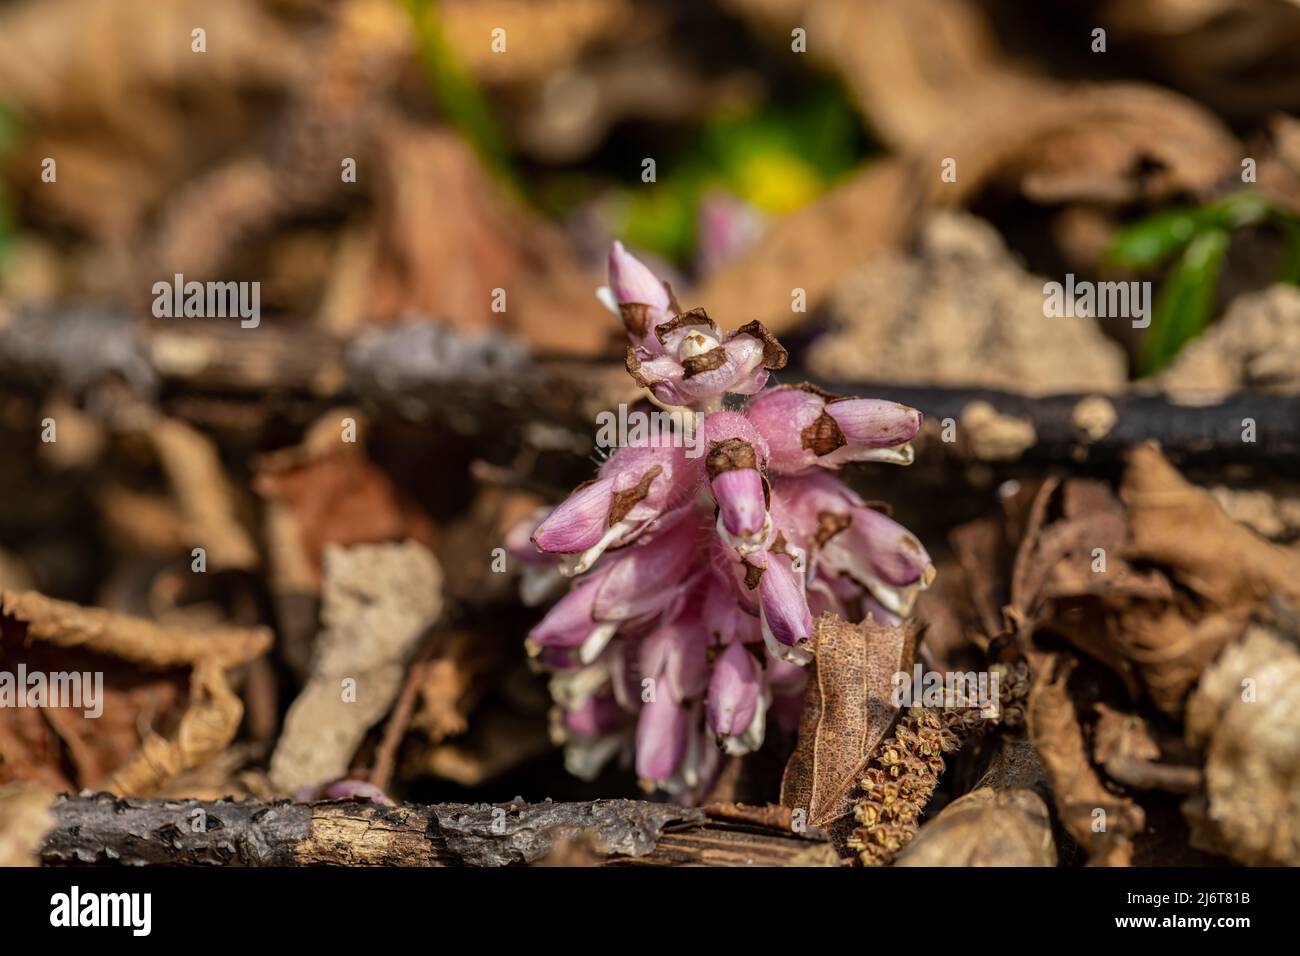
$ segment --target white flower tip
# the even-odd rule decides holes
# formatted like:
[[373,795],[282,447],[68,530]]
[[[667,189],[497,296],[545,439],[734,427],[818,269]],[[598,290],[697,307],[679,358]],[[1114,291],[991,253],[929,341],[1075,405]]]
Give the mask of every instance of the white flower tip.
[[600,303],[616,317],[621,315],[618,302],[614,292],[608,285],[602,285],[595,290],[595,296]]

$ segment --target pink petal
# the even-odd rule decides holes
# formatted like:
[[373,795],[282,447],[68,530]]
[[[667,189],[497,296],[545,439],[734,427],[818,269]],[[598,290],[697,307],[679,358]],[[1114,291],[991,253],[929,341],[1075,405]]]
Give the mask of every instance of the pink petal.
[[798,646],[810,640],[812,632],[812,618],[803,589],[791,568],[789,559],[782,555],[770,555],[759,584],[762,619],[767,632],[780,644],[792,647]]
[[710,728],[717,734],[728,736],[739,736],[749,728],[754,718],[762,686],[762,677],[753,655],[739,642],[733,642],[717,661],[708,689],[706,717]]
[[662,781],[671,777],[681,764],[686,751],[690,731],[688,711],[674,702],[669,694],[657,694],[654,700],[643,704],[636,731],[636,772],[643,780]]
[[614,480],[607,478],[596,480],[578,488],[546,518],[533,534],[532,540],[541,550],[553,553],[579,553],[595,545],[608,530],[608,518],[613,502]]
[[839,425],[849,443],[868,448],[882,448],[895,447],[911,441],[920,430],[924,415],[915,409],[890,401],[871,399],[848,399],[828,403],[825,410]]
[[825,399],[817,392],[794,386],[783,386],[765,391],[751,402],[745,415],[766,441],[769,451],[769,468],[778,473],[787,474],[797,473],[817,465],[818,455],[807,445],[808,437],[825,410]]
[[[571,649],[580,646],[591,634],[598,624],[594,617],[594,606],[601,578],[594,577],[578,584],[557,602],[529,634],[528,643],[536,648],[562,648]],[[602,573],[599,568],[593,575]]]
[[662,281],[643,263],[625,249],[621,242],[615,241],[612,245],[608,260],[610,286],[619,303],[638,303],[664,310],[670,309],[670,298]]
[[749,467],[722,472],[711,481],[711,488],[726,530],[737,537],[756,536],[762,531],[766,520],[767,510],[762,477],[757,470]]

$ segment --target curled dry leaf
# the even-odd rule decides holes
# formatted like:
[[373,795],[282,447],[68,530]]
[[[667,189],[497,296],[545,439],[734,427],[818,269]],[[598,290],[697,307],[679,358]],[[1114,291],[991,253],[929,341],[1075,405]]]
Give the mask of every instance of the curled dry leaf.
[[1027,713],[1030,736],[1041,757],[1059,818],[1070,835],[1088,851],[1090,865],[1126,866],[1130,864],[1133,850],[1132,837],[1143,829],[1146,816],[1132,799],[1107,791],[1088,758],[1081,725],[1067,686],[1069,675],[1074,666],[1073,660],[1050,654],[1036,654],[1033,663],[1034,674]]
[[107,790],[126,796],[139,796],[154,792],[179,774],[199,767],[223,752],[234,739],[244,712],[243,704],[230,688],[219,664],[202,660],[191,674],[189,701],[174,736],[170,738],[151,732],[145,737],[138,752],[108,780]]
[[225,667],[246,663],[266,652],[271,644],[271,633],[264,628],[221,627],[205,631],[191,631],[161,626],[145,619],[52,599],[33,591],[21,592],[0,592],[0,616],[26,624],[26,635],[65,649],[80,648],[155,668],[177,667],[209,662]]
[[1300,655],[1296,645],[1257,625],[1207,669],[1186,708],[1187,740],[1205,752],[1204,792],[1188,799],[1183,811],[1192,827],[1193,844],[1248,864],[1300,866],[1300,727],[1295,718],[1300,709]]
[[1180,716],[1188,693],[1204,669],[1224,647],[1241,635],[1251,612],[1249,604],[1221,612],[1205,612],[1194,607],[1173,605],[1139,604],[1119,611],[1110,628],[1126,655],[1137,667],[1147,692],[1154,704],[1171,717]]
[[[330,544],[343,546],[411,538],[433,548],[438,533],[427,516],[398,490],[387,473],[368,458],[363,446],[367,419],[356,409],[339,408],[318,418],[299,445],[264,456],[256,462],[255,490],[271,504],[272,573],[283,594],[301,593],[303,588],[318,589],[324,548]],[[357,441],[342,441],[346,428],[355,428]]]
[[[562,72],[590,46],[615,40],[629,27],[635,13],[629,0],[534,0],[525,4],[508,0],[452,0],[440,5],[439,14],[450,45],[465,68],[486,84],[540,86]],[[529,38],[516,55],[512,46],[510,56],[495,55],[490,45],[480,41],[495,28],[501,28],[509,35]]]
[[1056,865],[1056,850],[1047,806],[1039,795],[1030,789],[995,790],[985,786],[966,794],[947,806],[932,820],[924,825],[913,840],[894,861],[894,866],[1013,866],[1048,867]]
[[[378,239],[367,309],[383,321],[394,321],[413,310],[444,318],[457,329],[476,333],[489,329],[511,333],[538,349],[591,355],[603,351],[609,342],[607,326],[599,320],[601,308],[590,292],[593,284],[563,236],[554,227],[528,210],[491,179],[470,147],[450,132],[395,123],[381,130],[382,185],[377,208]],[[494,308],[490,289],[502,289],[508,297],[508,308]]]
[[[1195,679],[1223,646],[1239,635],[1277,572],[1263,567],[1277,561],[1284,568],[1300,560],[1230,520],[1207,493],[1185,481],[1154,448],[1135,449],[1123,488],[1124,505],[1100,481],[1046,481],[1035,494],[1012,571],[1010,619],[1024,642],[1040,631],[1065,637],[1076,650],[1101,662],[1123,679],[1133,695],[1142,686],[1159,709],[1176,718]],[[1243,557],[1237,564],[1219,566],[1225,546]],[[1177,590],[1175,581],[1190,587],[1192,594]]]
[[1094,730],[1093,745],[1094,758],[1112,780],[1139,789],[1158,789],[1181,793],[1188,793],[1199,788],[1201,781],[1201,771],[1195,766],[1161,763],[1162,749],[1147,721],[1137,714],[1124,713],[1099,703],[1096,707],[1099,717]]
[[[874,130],[892,144],[906,148],[925,144],[937,131],[948,128],[984,104],[1010,99],[1015,102],[1046,86],[1046,81],[1018,73],[999,52],[992,27],[972,4],[947,0],[883,0],[869,4],[846,0],[727,0],[728,7],[787,38],[794,26],[804,27],[817,42],[809,44],[809,52],[838,72],[857,97]],[[858,40],[864,36],[888,37],[888,41],[865,48]]]
[[852,794],[871,754],[892,725],[898,709],[892,701],[894,673],[912,669],[917,631],[912,623],[899,627],[878,625],[871,617],[856,626],[825,612],[815,622],[813,641],[815,658],[799,728],[797,746],[785,770],[781,788],[781,804],[794,810],[804,810],[808,826],[824,829],[846,817],[853,810]]
[[39,865],[38,853],[44,836],[54,825],[55,819],[51,806],[54,798],[52,794],[38,787],[18,784],[0,787],[0,868],[34,866]]
[[[47,671],[102,672],[104,677],[94,706],[102,711],[98,720],[75,707],[6,710],[0,723],[0,748],[5,752],[4,773],[67,788],[97,786],[132,795],[155,792],[177,773],[203,765],[233,741],[244,708],[227,683],[224,671],[258,658],[271,647],[271,634],[263,628],[223,628],[191,630],[163,626],[144,619],[55,600],[34,592],[0,593],[0,658]],[[143,742],[139,741],[140,726],[168,728],[166,734],[149,729]],[[73,768],[69,777],[50,769],[66,762]]]
[[206,551],[209,568],[213,570],[251,570],[261,562],[250,536],[238,517],[235,494],[221,464],[215,443],[192,427],[177,419],[159,418],[148,428],[148,435],[155,448],[176,500],[182,520],[181,531],[187,545],[203,547]]
[[407,662],[424,632],[436,621],[442,609],[441,569],[434,555],[420,543],[409,541],[398,544],[355,545],[349,549],[331,545],[325,548],[322,620],[324,628],[318,639],[309,681],[291,706],[271,762],[270,779],[277,792],[288,793],[345,777],[350,760],[367,731],[385,715],[400,691]]
[[[258,0],[231,0],[217,8],[198,0],[127,0],[109,5],[87,0],[58,0],[52,3],[7,4],[0,19],[0,99],[26,120],[31,132],[22,146],[28,162],[46,156],[64,157],[79,170],[61,190],[28,189],[27,197],[43,214],[122,249],[141,222],[178,181],[248,134],[255,102],[307,78],[312,34]],[[203,57],[188,56],[189,33],[201,22],[215,39]],[[93,281],[98,288],[114,280],[97,260]],[[177,141],[202,146],[196,149],[176,149]]]
[[1153,444],[1145,444],[1132,450],[1121,493],[1128,510],[1131,541],[1128,556],[1164,564],[1179,582],[1218,608],[1227,609],[1244,602],[1259,602],[1274,594],[1300,598],[1300,552],[1276,546],[1231,519],[1209,493],[1185,480]]

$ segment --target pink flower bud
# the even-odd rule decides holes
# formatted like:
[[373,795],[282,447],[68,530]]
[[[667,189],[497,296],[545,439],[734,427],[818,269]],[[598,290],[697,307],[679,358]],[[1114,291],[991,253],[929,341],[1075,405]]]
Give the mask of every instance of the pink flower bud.
[[626,720],[627,716],[619,706],[614,697],[608,694],[594,694],[578,707],[564,712],[564,723],[566,730],[570,733],[582,736],[599,736],[615,729]]
[[733,755],[750,752],[761,746],[764,734],[764,722],[763,679],[761,670],[752,653],[739,642],[733,642],[717,660],[708,689],[706,719],[709,727],[717,736],[723,749]]
[[825,411],[836,421],[844,435],[847,443],[860,449],[892,449],[905,445],[917,435],[923,422],[923,415],[915,409],[887,400],[853,398],[829,402]]
[[775,657],[794,663],[805,663],[812,658],[809,646],[812,634],[812,619],[806,596],[798,576],[792,569],[790,558],[769,552],[758,586],[760,598],[762,632],[768,649]]
[[766,385],[769,370],[783,368],[787,357],[785,351],[759,322],[752,322],[727,336],[702,310],[697,309],[676,315],[655,327],[646,344],[629,346],[625,364],[632,377],[665,404],[716,407],[726,393],[747,395],[756,393]]
[[682,586],[687,576],[694,570],[692,557],[703,544],[703,526],[698,512],[688,505],[665,519],[661,528],[648,540],[643,539],[617,553],[608,564],[595,571],[603,575],[593,606],[596,617],[601,620],[632,620],[648,614],[673,609],[685,596]]
[[586,651],[583,655],[589,662],[606,646],[618,628],[619,620],[598,621],[595,616],[595,603],[605,572],[601,571],[579,584],[558,601],[529,635],[526,644],[529,653],[535,656],[546,650],[559,650]]
[[652,631],[642,642],[641,667],[643,676],[656,679],[656,693],[667,693],[681,705],[704,694],[709,679],[707,655],[708,634],[701,621],[697,602],[692,602],[671,622]]
[[609,527],[608,518],[612,509],[615,482],[613,478],[604,478],[591,481],[580,486],[539,525],[532,535],[532,542],[543,551],[561,554],[582,552],[594,547],[602,539]]
[[705,593],[700,612],[710,643],[717,645],[726,645],[733,642],[752,643],[762,640],[756,606],[753,614],[746,612],[746,602],[733,581],[712,568],[705,585]]
[[662,514],[679,506],[693,494],[698,478],[698,465],[686,457],[686,449],[669,443],[668,435],[652,434],[649,445],[620,447],[602,466],[597,479],[580,486],[539,525],[531,539],[541,551],[572,556],[564,569],[569,575],[585,572],[608,548],[625,546],[647,531]]
[[868,588],[872,596],[892,614],[903,615],[910,613],[917,592],[929,586],[936,574],[929,555],[917,539],[901,525],[882,513],[866,507],[854,507],[849,513],[849,523],[843,531],[829,540],[823,550],[822,560],[828,569],[847,574]]
[[378,787],[366,781],[344,779],[331,783],[323,789],[323,798],[329,800],[365,800],[378,805],[391,806],[395,803],[385,792]]
[[911,439],[919,432],[922,416],[914,409],[888,401],[860,399],[842,399],[805,384],[772,389],[752,401],[745,414],[766,440],[770,450],[769,467],[779,474],[798,474],[814,467],[835,469],[847,462],[874,460],[908,465],[912,459]]
[[610,288],[619,306],[619,310],[628,333],[635,345],[645,345],[654,353],[659,347],[653,335],[654,329],[669,318],[675,312],[669,291],[664,283],[641,261],[626,251],[621,243],[616,241],[612,246],[608,259]]
[[767,511],[767,490],[760,471],[767,458],[767,445],[757,431],[743,416],[728,412],[718,412],[705,419],[705,435],[708,447],[705,469],[713,496],[718,506],[718,531],[727,544],[742,554],[752,553],[763,546],[770,529]]
[[688,710],[677,703],[667,694],[656,694],[654,698],[642,706],[636,730],[636,773],[645,781],[667,781],[678,770],[686,754],[691,729]]
[[744,468],[722,472],[712,480],[711,487],[718,506],[723,526],[732,537],[748,540],[761,540],[766,519],[766,502],[762,477],[756,469]]

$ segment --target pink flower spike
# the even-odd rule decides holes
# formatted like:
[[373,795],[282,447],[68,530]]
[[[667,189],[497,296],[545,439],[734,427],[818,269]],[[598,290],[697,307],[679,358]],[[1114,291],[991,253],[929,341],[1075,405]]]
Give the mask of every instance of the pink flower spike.
[[[635,420],[623,411],[598,415],[597,447],[617,449],[566,501],[511,528],[505,540],[525,598],[534,601],[568,576],[568,591],[533,628],[525,644],[535,666],[549,672],[549,731],[571,773],[590,781],[611,760],[631,757],[643,787],[665,791],[684,806],[706,799],[728,756],[748,754],[762,746],[766,734],[792,735],[800,723],[813,652],[813,615],[828,612],[850,621],[902,622],[935,570],[918,540],[833,473],[852,460],[910,463],[923,417],[918,411],[889,401],[838,397],[811,385],[767,388],[769,374],[786,363],[786,351],[757,321],[727,334],[703,309],[681,310],[669,287],[617,242],[609,254],[610,282],[596,296],[622,318],[630,336],[626,369],[652,400],[639,402]],[[638,417],[655,404],[668,413]]]

